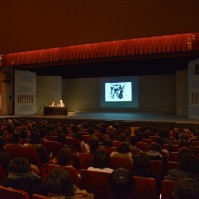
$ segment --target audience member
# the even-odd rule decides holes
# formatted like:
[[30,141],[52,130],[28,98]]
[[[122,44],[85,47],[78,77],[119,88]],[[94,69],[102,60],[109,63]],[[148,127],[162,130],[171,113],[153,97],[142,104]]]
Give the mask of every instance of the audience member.
[[158,192],[160,192],[161,184],[161,176],[160,176],[156,173],[150,170],[151,164],[151,159],[145,153],[141,152],[140,152],[136,154],[133,159],[133,176],[137,176],[149,178],[154,178],[156,181],[157,188]]
[[182,178],[178,180],[174,188],[173,195],[174,195],[174,199],[199,199],[199,182],[191,178]]
[[49,172],[47,176],[44,180],[43,182],[43,186],[44,190],[48,196],[58,199],[77,198],[81,199],[85,198],[86,199],[88,198],[88,194],[85,190],[81,190],[76,186],[73,184],[71,179],[67,171],[63,169],[59,168],[55,168]]
[[99,140],[94,138],[95,139],[91,139],[89,143],[89,151],[90,149],[89,153],[91,154],[94,154],[98,148],[99,146]]
[[164,179],[173,180],[177,181],[178,179],[186,177],[191,178],[196,178],[196,180],[199,176],[199,162],[197,158],[194,154],[190,153],[185,153],[179,160],[179,169],[172,169],[168,171],[168,175],[164,177],[166,178]]
[[43,193],[41,185],[41,178],[37,175],[31,171],[31,166],[28,160],[24,158],[20,157],[16,157],[10,161],[8,169],[9,169],[9,173],[5,180],[3,180],[2,185],[5,186],[18,189],[23,190],[29,193],[29,195],[36,193],[42,194]]
[[133,156],[137,154],[139,152],[141,152],[141,150],[137,148],[136,143],[137,145],[138,140],[136,136],[131,136],[129,140],[129,144],[130,152],[131,152]]
[[134,182],[133,177],[130,171],[124,168],[119,168],[115,170],[110,174],[109,181],[109,186],[111,191],[112,199],[128,199],[132,198],[134,187]]
[[111,173],[113,170],[110,168],[109,167],[110,158],[108,152],[104,149],[99,149],[95,152],[93,160],[93,167],[89,167],[88,170],[98,171]]
[[3,151],[4,149],[4,147],[6,144],[5,140],[1,137],[0,138],[0,165],[1,165],[3,170],[6,175],[8,174],[8,166],[11,159],[11,158],[10,154]]
[[116,152],[112,152],[110,156],[111,157],[118,157],[132,159],[132,155],[130,151],[128,143],[124,142],[122,142],[118,147],[118,151]]

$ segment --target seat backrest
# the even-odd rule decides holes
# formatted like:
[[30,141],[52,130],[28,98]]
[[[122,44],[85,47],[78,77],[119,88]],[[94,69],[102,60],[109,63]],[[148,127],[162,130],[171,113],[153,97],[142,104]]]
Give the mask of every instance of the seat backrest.
[[29,160],[30,163],[36,165],[40,167],[42,164],[41,160],[38,153],[37,148],[32,146],[28,146],[26,147],[19,147],[17,151],[16,150],[16,155],[20,157],[27,158],[25,159]]
[[71,137],[66,137],[66,143],[69,147],[70,148],[77,150],[79,152],[81,152],[80,143],[80,139]]
[[10,188],[6,187],[0,185],[0,198],[3,199],[29,199],[28,193],[24,191],[17,189]]
[[178,152],[170,152],[169,155],[169,161],[177,161],[178,156]]
[[176,181],[168,180],[164,180],[162,181],[161,192],[161,199],[174,199],[173,193],[174,187],[176,183]]
[[93,159],[94,155],[92,154],[80,153],[79,156],[79,161],[80,169],[86,169],[91,166],[93,166]]
[[79,186],[79,182],[80,178],[79,177],[76,169],[72,167],[60,166],[61,165],[52,164],[48,164],[47,169],[48,172],[56,168],[61,168],[67,171],[70,176],[72,180],[75,185]]
[[165,173],[163,162],[164,161],[158,160],[151,160],[151,165],[150,170],[155,172],[155,173],[159,174],[159,176],[163,177],[163,176]]
[[63,148],[63,144],[61,142],[51,141],[44,141],[44,143],[43,144],[45,148],[49,155],[52,153],[53,156],[55,157],[59,151],[59,150]]
[[31,198],[34,199],[52,199],[52,197],[48,196],[46,196],[38,194],[33,194]]
[[[52,199],[52,197],[40,195],[41,194],[33,194],[32,197],[32,199]],[[87,199],[94,199],[94,194],[90,193],[88,193],[88,197],[84,198]]]
[[83,169],[80,173],[81,176],[80,181],[80,185],[81,189],[84,189],[91,193],[93,193],[95,197],[95,199],[110,199],[109,179],[110,173],[100,172],[96,171],[92,171]]
[[132,162],[131,160],[127,158],[115,157],[110,157],[110,161],[109,166],[110,168],[115,169],[122,167],[128,169],[128,170],[132,170]]
[[1,165],[0,166],[0,182],[2,182],[5,178],[6,176],[4,171]]
[[134,176],[135,184],[134,193],[132,198],[135,199],[144,199],[148,198],[153,199],[158,199],[158,194],[156,186],[156,182],[154,178],[149,178]]
[[117,147],[113,147],[103,146],[98,147],[104,149],[108,152],[109,156],[112,152],[116,152],[117,151]]

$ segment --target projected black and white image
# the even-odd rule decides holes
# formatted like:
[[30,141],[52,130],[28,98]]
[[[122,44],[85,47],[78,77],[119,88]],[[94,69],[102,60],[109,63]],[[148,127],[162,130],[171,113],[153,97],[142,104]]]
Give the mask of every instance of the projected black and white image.
[[105,83],[105,101],[110,102],[117,101],[115,102],[124,101],[132,101],[132,83],[130,82],[117,82],[113,83]]

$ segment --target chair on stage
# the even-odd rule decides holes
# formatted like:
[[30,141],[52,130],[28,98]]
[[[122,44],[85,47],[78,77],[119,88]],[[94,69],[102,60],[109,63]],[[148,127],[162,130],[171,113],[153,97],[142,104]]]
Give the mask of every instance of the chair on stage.
[[148,178],[136,176],[132,177],[134,178],[135,184],[134,193],[132,198],[135,199],[144,199],[148,198],[153,199],[157,199],[159,198],[158,195],[156,184],[156,182],[154,178]]
[[5,187],[0,185],[0,198],[3,199],[29,199],[29,197],[28,193],[22,190],[10,188],[11,187]]
[[68,173],[71,178],[71,179],[76,186],[79,186],[79,183],[80,177],[79,177],[76,169],[72,167],[62,166],[54,164],[48,164],[47,169],[48,172],[56,168],[61,168],[67,171]]
[[97,199],[109,199],[111,198],[109,186],[109,179],[110,173],[101,172],[97,171],[92,171],[83,169],[83,170],[80,171],[81,178],[80,179],[80,188],[83,189],[87,190],[87,192],[92,193],[94,194],[94,198]]

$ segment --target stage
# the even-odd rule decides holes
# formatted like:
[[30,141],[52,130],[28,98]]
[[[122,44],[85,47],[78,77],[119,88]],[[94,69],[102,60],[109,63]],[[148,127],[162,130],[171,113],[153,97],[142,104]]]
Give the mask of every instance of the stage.
[[10,116],[0,117],[3,118],[26,118],[35,119],[39,118],[41,119],[60,120],[64,120],[64,121],[68,120],[69,122],[78,121],[108,122],[113,123],[111,122],[115,122],[126,123],[127,125],[134,126],[153,125],[170,126],[188,128],[190,127],[199,128],[199,120],[190,119],[186,117],[179,116],[166,114],[156,113],[149,113],[121,112],[88,112],[79,111],[75,112],[68,112],[68,115],[28,115]]

